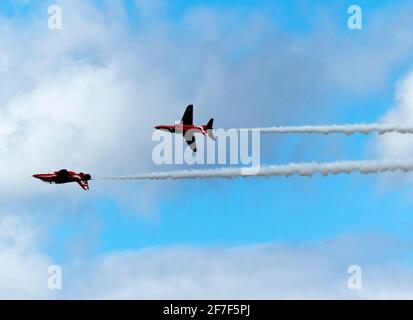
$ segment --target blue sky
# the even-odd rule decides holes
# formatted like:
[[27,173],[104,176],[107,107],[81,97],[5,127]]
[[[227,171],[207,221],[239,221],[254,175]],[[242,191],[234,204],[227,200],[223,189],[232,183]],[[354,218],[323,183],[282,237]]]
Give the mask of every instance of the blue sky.
[[[377,122],[395,105],[396,86],[411,70],[411,47],[393,43],[391,24],[406,7],[412,9],[408,1],[357,1],[363,11],[363,31],[347,30],[347,8],[353,1],[175,1],[156,7],[143,15],[133,0],[124,0],[126,15],[114,18],[117,23],[127,26],[129,43],[122,48],[116,48],[124,33],[112,38],[96,52],[110,61],[136,45],[155,49],[146,65],[161,67],[148,74],[148,82],[166,70],[170,71],[166,77],[160,78],[158,95],[164,95],[163,101],[171,101],[173,111],[169,112],[164,106],[151,105],[153,117],[136,119],[137,124],[144,123],[146,136],[150,139],[149,130],[160,121],[175,121],[174,117],[188,104],[195,103],[195,118],[199,123],[213,117],[219,126],[244,126],[251,120],[251,126],[286,125]],[[169,181],[115,182],[109,187],[108,182],[92,181],[90,194],[85,195],[71,185],[59,197],[59,204],[47,208],[49,186],[43,186],[45,193],[24,194],[24,200],[40,206],[33,218],[45,231],[40,251],[56,263],[65,263],[79,256],[94,257],[112,253],[181,245],[205,247],[242,247],[268,243],[309,244],[345,236],[351,237],[384,235],[407,241],[413,240],[411,235],[412,217],[411,183],[400,175],[383,177],[354,174],[328,177],[255,178],[218,181]],[[377,137],[360,135],[347,136],[262,136],[262,163],[266,164],[308,161],[324,161],[370,159],[377,157]],[[208,51],[207,59],[217,59],[229,69],[250,70],[248,66],[271,57],[272,52],[282,61],[282,51],[295,52],[296,56],[273,69],[286,73],[278,78],[264,72],[262,84],[245,79],[247,72],[240,71],[237,87],[205,89],[206,98],[200,98],[196,80],[193,85],[180,82],[186,76],[196,79],[198,70],[203,70],[202,62],[196,65],[197,70],[174,70],[173,65],[183,66],[173,50],[194,51],[194,59]],[[28,24],[41,18],[51,1],[22,2],[9,0],[0,2],[0,15],[10,21],[22,20]],[[230,22],[217,18],[219,31],[203,38],[205,21],[193,29],[189,13],[204,9],[213,11],[213,16],[231,17]],[[251,21],[263,22],[253,42],[243,41],[244,24],[250,25]],[[119,165],[115,158],[110,173],[124,174],[128,164],[134,162],[127,149],[124,163]],[[236,105],[242,98],[242,90],[250,91],[258,105]],[[90,1],[105,18],[109,14],[110,2]],[[149,165],[130,167],[139,172],[155,169],[159,171],[171,169]],[[140,158],[149,159],[151,143],[136,152]],[[285,83],[291,83],[295,94],[284,97]],[[78,59],[93,60],[86,48]],[[252,68],[253,77],[260,79],[259,68]],[[400,21],[395,26],[395,33],[405,29]],[[222,100],[231,106],[209,106]],[[306,66],[309,61],[309,66],[297,71],[297,62]],[[103,160],[98,170],[110,168]],[[171,89],[165,90],[160,86],[172,82]],[[132,64],[130,74],[142,67]],[[123,147],[139,144],[132,140]],[[65,5],[63,1],[63,17],[66,24]],[[30,212],[23,202],[18,206]],[[51,64],[60,62],[59,58],[54,57]],[[311,61],[320,62],[320,66],[311,65]],[[178,48],[180,43],[187,44],[186,48]],[[136,91],[144,90],[136,84]],[[135,117],[124,113],[122,117]],[[174,89],[174,96],[167,96]],[[335,53],[339,56],[335,65]]]
[[[354,176],[324,178],[256,179],[211,182],[197,181],[184,182],[180,190],[173,191],[176,182],[139,182],[160,185],[159,192],[170,194],[157,205],[156,217],[143,217],[132,214],[117,205],[114,199],[101,199],[91,204],[99,213],[102,229],[96,251],[100,253],[115,250],[129,250],[143,247],[187,243],[206,245],[240,245],[278,241],[302,241],[326,239],[343,233],[384,232],[410,237],[410,232],[403,227],[411,208],[403,187],[381,193],[376,188],[377,176]],[[356,135],[351,137],[307,137],[295,136],[291,138],[275,139],[271,137],[264,137],[262,142],[270,144],[275,140],[268,162],[284,163],[294,161],[361,159],[365,158],[365,145],[372,138]],[[392,103],[395,83],[401,74],[396,70],[379,96],[343,95],[339,100],[331,99],[324,103],[337,107],[324,115],[326,120],[343,123],[376,121]],[[285,32],[294,34],[308,28],[308,14],[301,18],[299,12],[306,8],[311,9],[312,4],[292,1],[268,2],[246,2],[240,2],[247,12],[268,7],[274,12],[282,12],[285,23],[282,27]],[[236,1],[219,2],[209,1],[188,2],[181,1],[176,5],[168,5],[168,19],[177,19],[188,10],[198,5],[214,7],[218,10],[241,4]],[[56,251],[74,234],[86,232],[83,223],[68,217],[55,232],[58,240]],[[336,22],[346,33],[346,6],[334,4],[330,1],[322,1],[314,6],[321,6],[335,17],[342,17]],[[368,1],[362,4],[367,22],[369,11],[383,8],[389,5],[386,1]],[[294,156],[294,150],[303,145],[305,150],[301,157]],[[136,10],[130,0],[126,2],[130,11]],[[331,157],[331,147],[336,149]],[[219,114],[213,116],[219,120]]]
[[[160,192],[171,194],[157,205],[156,217],[141,217],[121,208],[112,199],[100,199],[92,205],[99,213],[102,229],[95,250],[99,253],[115,250],[128,250],[145,247],[186,243],[202,245],[241,245],[279,241],[300,241],[321,240],[345,233],[388,233],[410,238],[410,228],[406,227],[412,203],[406,197],[406,186],[380,192],[376,188],[377,177],[355,176],[348,177],[272,179],[256,179],[212,182],[194,181],[184,183],[181,190],[173,192],[175,182],[142,182],[160,185]],[[362,159],[366,157],[365,146],[371,138],[357,135],[352,137],[297,137],[277,139],[273,147],[274,154],[269,156],[268,162],[282,163],[307,160]],[[343,94],[339,99],[330,99],[324,103],[338,107],[322,115],[327,121],[343,123],[376,121],[392,103],[395,83],[404,72],[396,69],[388,80],[385,89],[376,95]],[[246,0],[242,5],[247,12],[269,7],[274,12],[283,16],[282,30],[288,34],[300,34],[314,23],[309,21],[308,14],[302,15],[302,7],[311,10],[312,4],[290,1],[252,3]],[[223,7],[227,9],[240,2],[188,2],[182,1],[177,5],[168,5],[168,19],[177,19],[187,10],[198,5],[212,6],[218,10]],[[57,243],[52,250],[57,251],[73,234],[87,232],[82,223],[69,217],[56,230]],[[330,12],[346,33],[346,5],[326,1],[315,4]],[[366,24],[368,24],[369,12],[389,6],[386,1],[368,1],[362,4]],[[294,151],[304,144],[305,151],[301,157],[294,156]],[[273,137],[265,137],[263,143],[273,144]],[[134,10],[129,0],[129,10]],[[337,88],[339,96],[341,90]]]

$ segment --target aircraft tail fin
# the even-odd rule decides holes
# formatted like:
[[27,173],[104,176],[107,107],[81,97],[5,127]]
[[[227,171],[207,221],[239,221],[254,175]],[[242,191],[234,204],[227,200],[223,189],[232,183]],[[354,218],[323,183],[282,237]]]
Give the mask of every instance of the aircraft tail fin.
[[207,127],[207,131],[209,129],[213,129],[213,123],[214,119],[212,117],[212,120],[211,118],[207,124],[206,129]]
[[84,180],[80,181],[77,181],[77,182],[82,189],[86,191],[90,190],[89,189],[89,186],[88,181],[83,181]]
[[212,119],[214,118],[210,119],[206,126],[207,133],[209,138],[212,138],[210,139],[215,140],[215,137],[213,133],[213,123],[214,119]]

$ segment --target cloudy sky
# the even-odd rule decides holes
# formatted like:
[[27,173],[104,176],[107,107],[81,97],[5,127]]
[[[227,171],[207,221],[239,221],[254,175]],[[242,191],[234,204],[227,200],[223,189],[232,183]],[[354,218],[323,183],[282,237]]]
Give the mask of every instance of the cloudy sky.
[[[213,116],[217,128],[384,122],[413,124],[413,5],[408,1],[357,1],[363,12],[363,30],[350,30],[347,25],[349,1],[268,1],[66,0],[56,1],[4,0],[0,4],[0,298],[124,298],[128,299],[163,298],[331,298],[348,299],[371,298],[413,298],[412,177],[404,174],[328,176],[200,181],[91,181],[91,190],[87,193],[73,185],[51,186],[32,179],[31,174],[65,168],[105,176],[177,169],[152,163],[153,125],[179,120],[187,104],[195,104],[195,122],[203,123]],[[413,155],[412,137],[393,134],[382,136],[264,136],[261,140],[261,163],[270,164],[296,162],[371,159],[407,159]],[[48,29],[48,6],[56,4],[62,9],[62,30]],[[362,290],[348,289],[348,267],[358,265],[362,271]],[[49,266],[58,265],[62,271],[62,290],[49,290]]]

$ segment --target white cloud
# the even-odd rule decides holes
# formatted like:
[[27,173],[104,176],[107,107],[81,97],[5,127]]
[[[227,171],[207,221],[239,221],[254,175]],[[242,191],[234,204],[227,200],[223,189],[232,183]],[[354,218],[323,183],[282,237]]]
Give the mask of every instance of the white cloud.
[[47,271],[52,261],[48,257],[40,253],[37,242],[39,238],[38,231],[31,223],[31,220],[27,216],[18,218],[14,215],[0,215],[0,299],[33,299],[52,296],[50,291],[47,286],[48,275]]
[[[411,251],[411,243],[384,236],[352,236],[348,235],[325,241],[293,245],[279,243],[253,246],[227,248],[221,247],[213,248],[188,246],[155,248],[132,252],[119,252],[106,255],[89,264],[88,270],[79,265],[66,281],[75,280],[67,285],[67,290],[61,295],[98,299],[295,299],[383,299],[407,299],[412,298],[413,268],[409,263],[403,264],[399,261],[408,258]],[[347,286],[349,275],[347,271],[349,266],[357,264],[362,268],[362,290],[350,290]]]
[[[413,123],[413,72],[410,72],[405,78],[401,80],[397,87],[395,105],[382,117],[382,122],[412,125]],[[413,142],[410,135],[406,136],[393,134],[383,136],[376,140],[376,145],[377,151],[380,157],[385,158],[408,159],[413,156]]]
[[[53,260],[40,252],[43,230],[33,226],[30,216],[1,215],[0,221],[0,298],[37,299],[49,298],[57,299],[276,299],[296,298],[301,299],[382,299],[409,299],[413,297],[413,267],[409,261],[413,243],[386,236],[363,236],[349,235],[307,244],[292,244],[278,243],[238,247],[169,246],[122,252],[113,252],[103,255],[72,260],[62,264],[62,290],[48,290],[48,266],[55,264]],[[362,269],[362,290],[350,290],[347,286],[348,276],[347,271],[350,265],[359,265]]]
[[[405,299],[412,298],[413,270],[412,265],[396,262],[408,257],[411,247],[411,243],[383,236],[345,236],[325,241],[303,245],[271,244],[229,248],[219,247],[215,248],[188,246],[162,247],[136,251],[111,253],[94,259],[63,267],[63,291],[57,293],[56,298],[121,299],[319,299],[367,299],[396,298]],[[362,290],[349,290],[347,284],[349,276],[347,272],[349,265],[359,265],[362,270]]]

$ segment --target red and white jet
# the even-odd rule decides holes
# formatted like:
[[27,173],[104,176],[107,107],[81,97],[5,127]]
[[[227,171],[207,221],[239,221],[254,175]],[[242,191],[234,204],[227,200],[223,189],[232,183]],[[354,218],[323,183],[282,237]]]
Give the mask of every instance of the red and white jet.
[[182,134],[185,140],[190,147],[193,152],[197,152],[196,142],[194,134],[196,132],[206,135],[212,139],[215,140],[213,133],[213,119],[210,119],[206,125],[198,126],[193,124],[193,105],[189,105],[186,109],[180,124],[174,125],[160,125],[155,127],[155,129],[166,131],[172,133],[177,133]]
[[80,187],[84,190],[89,190],[89,186],[88,181],[92,179],[90,174],[78,173],[64,169],[53,173],[43,174],[34,174],[33,177],[41,180],[47,183],[54,184],[62,184],[75,182],[79,184]]

